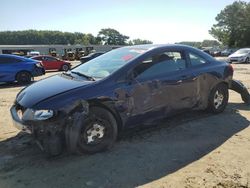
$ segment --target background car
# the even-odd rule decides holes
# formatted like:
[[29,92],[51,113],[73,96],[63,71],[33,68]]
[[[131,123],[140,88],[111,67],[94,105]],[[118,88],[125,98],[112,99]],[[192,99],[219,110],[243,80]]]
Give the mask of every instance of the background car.
[[[182,45],[140,45],[125,47],[113,50],[99,57],[78,66],[70,71],[55,75],[37,82],[26,88],[19,93],[11,110],[14,125],[20,129],[34,134],[44,148],[49,154],[54,155],[61,153],[64,147],[69,151],[74,152],[93,153],[102,151],[111,147],[121,132],[126,129],[156,122],[184,110],[208,110],[214,113],[222,113],[228,102],[228,89],[232,80],[233,72],[232,66],[225,62],[218,61],[211,56],[197,49]],[[18,113],[24,114],[19,118]]]
[[219,50],[215,50],[211,52],[211,54],[213,57],[217,57],[221,56],[221,51]]
[[31,82],[33,77],[38,76],[45,74],[45,70],[41,62],[32,59],[14,55],[0,55],[0,82],[12,82],[16,81],[20,84],[27,84]]
[[234,62],[245,63],[250,63],[250,48],[243,48],[238,50],[232,54],[228,56],[229,60],[230,63]]
[[91,53],[88,55],[80,58],[81,63],[84,63],[99,56],[104,54],[106,52],[93,52],[95,53]]
[[222,56],[226,57],[230,55],[236,51],[235,49],[226,49],[221,52],[221,56]]
[[55,57],[46,55],[41,55],[39,56],[31,57],[31,59],[33,59],[41,61],[43,63],[45,70],[56,70],[54,69],[58,70],[67,71],[71,68],[71,64],[69,62],[61,60]]

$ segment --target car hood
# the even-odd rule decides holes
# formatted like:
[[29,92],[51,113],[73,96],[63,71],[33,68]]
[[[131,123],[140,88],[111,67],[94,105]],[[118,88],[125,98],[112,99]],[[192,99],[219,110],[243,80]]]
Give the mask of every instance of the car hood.
[[22,106],[29,108],[46,99],[54,96],[68,91],[77,88],[93,83],[93,81],[84,80],[84,78],[82,79],[73,79],[72,77],[64,75],[65,74],[62,74],[53,76],[34,83],[31,85],[23,89],[17,96],[16,101]]
[[247,56],[247,54],[245,53],[241,54],[232,54],[228,57],[240,57]]

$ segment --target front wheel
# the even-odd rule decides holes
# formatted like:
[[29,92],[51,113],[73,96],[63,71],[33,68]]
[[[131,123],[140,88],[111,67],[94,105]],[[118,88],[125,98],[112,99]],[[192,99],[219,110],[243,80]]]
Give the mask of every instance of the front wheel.
[[245,61],[246,64],[249,64],[250,62],[249,57],[247,57]]
[[18,83],[18,84],[25,85],[23,84],[28,84],[32,81],[32,77],[30,73],[28,72],[26,72],[22,71],[24,72],[20,72],[16,75],[16,79]]
[[224,111],[228,102],[228,88],[226,84],[219,84],[213,88],[209,96],[208,106],[208,110],[213,113],[220,113]]
[[85,153],[90,153],[90,154],[103,151],[112,147],[117,137],[117,124],[115,119],[113,115],[108,111],[102,108],[98,107],[91,107],[89,113],[89,118],[85,120],[82,126],[78,142],[78,148],[80,152]]
[[70,65],[64,64],[61,68],[62,71],[68,71],[70,67],[68,66]]

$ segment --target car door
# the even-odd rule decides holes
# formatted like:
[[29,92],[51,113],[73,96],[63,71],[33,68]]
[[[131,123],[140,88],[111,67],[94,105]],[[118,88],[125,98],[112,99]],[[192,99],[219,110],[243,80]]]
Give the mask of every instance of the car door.
[[45,66],[47,70],[51,70],[54,69],[53,64],[54,63],[52,59],[50,57],[46,56],[44,56],[43,59],[44,66]]
[[18,70],[18,67],[15,65],[19,62],[21,62],[21,60],[15,58],[5,57],[0,57],[0,82],[10,82],[15,80],[15,77]]
[[46,69],[50,70],[55,69],[59,69],[58,62],[57,64],[57,59],[53,57],[45,56],[43,60],[43,62],[45,65]]
[[197,83],[195,78],[192,73],[187,70],[187,62],[185,52],[170,50],[154,54],[150,57],[140,62],[132,71],[133,77],[132,82],[119,89],[120,99],[123,98],[128,107],[126,113],[126,124],[131,125],[143,122],[150,122],[167,116],[180,110],[192,108],[196,102],[195,96]]
[[217,83],[217,76],[213,75],[217,73],[214,72],[214,66],[210,66],[211,63],[206,58],[199,54],[195,52],[191,51],[187,51],[187,57],[189,64],[189,66],[188,71],[192,72],[192,73],[196,79],[197,83],[197,90],[195,94],[195,98],[197,99],[197,107],[202,107],[203,103],[206,107],[206,104],[208,100],[208,96],[215,83]]
[[60,69],[63,63],[56,58],[54,57],[49,57],[49,59],[52,69]]

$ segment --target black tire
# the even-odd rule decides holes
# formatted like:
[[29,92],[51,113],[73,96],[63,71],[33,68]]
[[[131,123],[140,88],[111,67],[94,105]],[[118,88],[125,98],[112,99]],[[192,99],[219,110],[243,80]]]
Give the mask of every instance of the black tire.
[[81,128],[81,130],[78,142],[78,148],[81,153],[86,153],[91,154],[99,152],[104,151],[111,148],[116,140],[117,138],[118,131],[117,127],[117,123],[113,115],[107,110],[103,108],[97,107],[92,107],[89,112],[89,116],[84,122]]
[[62,64],[61,70],[64,71],[68,71],[70,69],[69,65],[65,64],[63,66]]
[[244,102],[245,103],[249,105],[250,103],[250,96],[248,90],[245,88],[243,92],[241,92],[241,97]]
[[23,71],[18,73],[17,73],[16,77],[17,83],[22,85],[31,83],[32,79],[32,77],[30,73],[28,72]]
[[249,64],[250,63],[249,58],[248,56],[245,61],[246,64]]
[[226,84],[222,83],[217,85],[211,90],[208,101],[208,111],[209,111],[216,114],[224,111],[228,103],[228,96],[229,98],[228,91],[228,86]]

